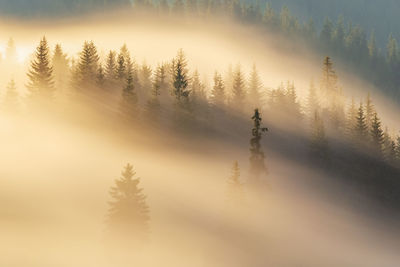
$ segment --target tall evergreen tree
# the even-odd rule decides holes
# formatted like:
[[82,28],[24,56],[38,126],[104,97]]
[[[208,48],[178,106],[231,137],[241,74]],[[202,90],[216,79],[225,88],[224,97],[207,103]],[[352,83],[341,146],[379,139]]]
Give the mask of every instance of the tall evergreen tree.
[[36,49],[36,52],[34,58],[31,62],[30,70],[29,70],[28,74],[29,81],[27,87],[29,91],[31,98],[43,100],[52,98],[54,92],[53,69],[50,62],[50,53],[47,41],[45,37],[43,37],[39,45]]
[[111,200],[109,203],[110,208],[109,209],[107,219],[108,227],[108,231],[111,236],[119,241],[123,241],[131,244],[141,245],[139,244],[146,240],[149,232],[149,224],[150,218],[149,211],[149,207],[146,202],[146,197],[143,193],[143,189],[139,188],[140,178],[135,177],[136,175],[132,165],[128,164],[127,165],[122,173],[121,178],[115,180],[115,184],[110,191]]
[[138,116],[138,107],[137,102],[138,104],[138,99],[137,94],[135,88],[133,75],[132,70],[128,72],[128,77],[127,77],[125,86],[124,86],[122,94],[121,111],[122,114],[125,118],[130,119],[134,118]]
[[366,101],[365,112],[366,110],[365,116],[366,114],[366,123],[369,129],[371,128],[372,121],[374,118],[376,111],[375,113],[375,109],[371,99],[370,93],[368,93]]
[[318,111],[315,111],[314,114],[311,124],[311,129],[310,150],[311,156],[316,160],[326,163],[329,159],[329,146],[327,138],[325,132],[325,128],[324,123],[321,117],[320,116]]
[[310,118],[313,118],[315,113],[315,111],[319,111],[320,109],[320,104],[316,88],[313,79],[310,83],[309,90],[307,98],[307,113]]
[[112,84],[117,78],[117,69],[116,58],[116,54],[114,51],[110,51],[107,57],[105,69],[105,78],[106,78],[108,82]]
[[211,101],[214,106],[218,108],[223,108],[225,104],[225,87],[221,74],[220,74],[217,72],[215,72],[214,77],[214,85],[211,94]]
[[117,66],[116,71],[117,77],[120,81],[124,81],[125,80],[127,76],[126,69],[126,63],[124,55],[121,52],[118,56],[117,62]]
[[320,34],[320,39],[323,45],[324,44],[328,48],[331,42],[333,33],[333,25],[330,19],[328,18],[326,18],[324,22],[322,30]]
[[256,184],[261,183],[260,176],[268,173],[268,169],[265,164],[265,155],[262,148],[261,142],[263,133],[268,131],[268,129],[261,126],[262,119],[259,110],[255,109],[254,115],[252,119],[254,123],[254,126],[252,130],[252,137],[250,141],[250,154],[251,152],[250,161],[250,165],[251,183]]
[[77,71],[75,84],[78,89],[83,89],[86,87],[95,85],[98,69],[99,62],[99,58],[96,47],[93,42],[86,41],[83,46],[83,49],[80,54],[79,60],[76,71]]
[[235,109],[241,111],[245,102],[246,95],[245,80],[242,72],[240,66],[238,66],[236,72],[235,70],[233,78],[232,99],[232,103]]
[[366,141],[368,136],[368,127],[366,123],[366,118],[364,112],[364,108],[362,102],[361,102],[358,110],[356,119],[355,136],[357,138],[358,142],[361,142],[362,143]]
[[185,55],[182,49],[180,49],[176,57],[173,62],[172,66],[173,70],[173,82],[174,94],[176,98],[177,103],[180,104],[184,102],[188,102],[190,93],[191,93],[189,89],[188,90],[189,82],[189,78],[188,74],[187,63]]
[[263,86],[261,81],[255,64],[254,63],[250,76],[248,88],[248,100],[252,108],[259,108],[261,109],[263,105],[262,93],[261,93]]
[[381,123],[376,112],[375,111],[373,118],[371,126],[371,130],[370,132],[371,134],[372,148],[375,153],[381,156],[382,154],[382,148],[384,140],[384,136],[383,131],[381,127]]
[[346,130],[349,137],[353,138],[355,135],[355,131],[354,133],[357,123],[357,115],[358,115],[357,111],[358,111],[356,107],[354,97],[352,97],[351,103],[347,113],[347,123],[346,121],[347,128]]
[[391,137],[389,133],[388,127],[385,127],[385,130],[383,134],[383,145],[382,143],[383,148],[383,152],[384,160],[389,163],[392,163],[394,159],[394,151],[393,142]]
[[67,82],[70,78],[70,73],[68,56],[64,53],[60,44],[56,44],[53,55],[52,61],[54,76],[55,87],[59,90],[65,88],[67,84]]
[[227,195],[229,208],[237,211],[238,208],[244,204],[245,198],[244,184],[241,180],[241,173],[240,169],[239,164],[236,160],[233,164],[232,169],[232,173],[228,180]]
[[7,86],[6,91],[6,93],[3,100],[3,104],[5,111],[12,113],[15,113],[19,111],[19,93],[18,93],[14,79],[12,79]]
[[104,71],[103,66],[102,64],[99,64],[99,66],[96,79],[96,83],[98,87],[103,88],[105,84],[106,78],[105,80],[105,75]]

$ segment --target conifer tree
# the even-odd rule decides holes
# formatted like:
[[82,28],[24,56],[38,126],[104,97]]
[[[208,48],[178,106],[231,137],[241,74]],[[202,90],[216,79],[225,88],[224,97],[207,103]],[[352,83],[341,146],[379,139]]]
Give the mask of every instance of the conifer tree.
[[105,69],[105,78],[106,78],[108,82],[113,83],[117,77],[117,68],[116,59],[116,55],[114,51],[110,51],[107,57]]
[[10,38],[8,41],[6,51],[6,57],[7,63],[12,65],[16,63],[17,61],[17,52],[15,42],[13,38]]
[[395,151],[395,159],[398,167],[400,168],[400,134],[397,138],[396,146]]
[[319,161],[324,162],[326,163],[329,159],[329,147],[327,138],[325,132],[325,128],[324,123],[321,117],[320,116],[318,111],[315,111],[314,114],[311,124],[311,132],[310,151],[313,158]]
[[338,88],[337,83],[337,76],[335,71],[333,67],[333,64],[330,57],[325,57],[323,64],[322,78],[321,81],[321,89],[329,96],[333,93],[337,92]]
[[329,46],[330,42],[331,43],[333,31],[333,26],[331,20],[328,18],[326,18],[324,22],[322,30],[320,35],[320,39],[323,45],[324,44],[325,46]]
[[180,49],[172,65],[173,71],[173,82],[174,94],[176,98],[177,104],[181,104],[185,102],[187,103],[189,99],[190,91],[188,88],[189,84],[189,79],[188,74],[187,63],[186,58],[182,49]]
[[78,79],[75,84],[79,88],[77,89],[82,89],[88,86],[96,85],[96,78],[98,70],[99,58],[96,47],[93,42],[86,41],[83,46],[83,50],[81,51],[79,60],[76,71],[77,71],[76,78]]
[[309,92],[308,91],[307,102],[307,113],[311,119],[312,118],[314,117],[315,111],[319,111],[320,110],[320,106],[319,99],[318,97],[316,88],[313,79],[310,83]]
[[375,31],[372,31],[370,35],[370,38],[368,43],[368,47],[369,55],[370,59],[375,60],[378,55],[378,50],[376,42]]
[[290,83],[288,82],[285,96],[286,100],[286,112],[287,110],[289,116],[293,119],[293,118],[297,120],[301,118],[301,108],[300,104],[297,100],[297,95],[294,83]]
[[355,137],[357,138],[358,142],[362,142],[361,143],[366,141],[368,136],[368,128],[366,122],[366,118],[364,112],[364,108],[362,102],[361,102],[357,113],[355,131]]
[[154,73],[154,77],[153,86],[154,90],[156,87],[158,91],[158,95],[160,95],[160,97],[161,101],[166,102],[170,95],[168,91],[169,90],[167,72],[167,65],[165,64],[159,64]]
[[225,87],[221,74],[220,74],[217,72],[215,72],[214,77],[214,85],[211,94],[211,102],[214,106],[215,107],[219,108],[223,108],[225,104]]
[[240,66],[238,66],[236,71],[235,71],[233,79],[232,98],[232,103],[235,109],[241,111],[243,107],[245,101],[246,95],[245,80],[242,73]]
[[149,232],[149,223],[150,217],[149,212],[149,208],[146,202],[146,197],[143,193],[143,189],[139,188],[140,178],[135,177],[136,175],[132,165],[127,164],[122,173],[121,178],[115,180],[115,184],[110,191],[111,200],[109,203],[109,209],[107,218],[108,228],[108,233],[114,238],[125,243],[139,245],[146,240]]
[[117,67],[116,72],[118,80],[123,81],[127,78],[126,67],[126,63],[124,55],[121,52],[118,56],[117,63]]
[[262,119],[259,110],[255,109],[254,115],[252,119],[254,123],[254,126],[252,130],[252,137],[250,141],[250,152],[251,154],[250,159],[250,163],[251,183],[256,184],[260,183],[260,176],[269,172],[265,164],[265,155],[262,148],[261,142],[262,138],[262,134],[268,131],[268,129],[261,126]]
[[145,92],[146,97],[147,96],[151,95],[152,85],[152,71],[151,67],[144,62],[140,70],[140,76],[139,74],[140,83],[142,88]]
[[263,101],[261,91],[263,87],[255,64],[254,63],[252,71],[250,75],[248,90],[249,89],[248,95],[248,99],[250,103],[251,107],[256,107],[261,109],[262,107]]
[[239,164],[236,160],[233,164],[232,169],[232,173],[228,180],[227,195],[229,207],[236,210],[241,206],[244,204],[245,197],[244,186],[243,182],[241,180],[241,173],[240,169]]
[[388,127],[385,127],[385,130],[383,134],[383,152],[384,160],[389,163],[392,163],[394,158],[394,151],[393,142],[391,137],[389,133]]
[[69,74],[70,70],[69,67],[69,63],[68,56],[64,53],[60,44],[57,44],[55,47],[53,56],[52,61],[54,76],[55,87],[58,89],[63,89],[66,85],[68,80],[70,79]]
[[200,80],[200,75],[197,69],[196,71],[194,72],[190,83],[191,99],[195,109],[201,108],[202,105],[206,102],[207,102],[207,98],[204,86]]
[[137,117],[138,109],[137,105],[138,101],[137,93],[136,92],[135,88],[133,75],[132,71],[128,71],[128,76],[126,80],[126,83],[123,89],[122,95],[121,110],[122,114],[125,118],[130,119]]
[[373,106],[371,98],[370,93],[368,93],[366,101],[365,112],[366,110],[365,116],[366,114],[366,123],[369,129],[371,128],[372,121],[374,118],[376,112],[375,111],[374,104]]
[[31,61],[31,65],[28,74],[29,81],[27,87],[29,91],[31,98],[39,100],[50,99],[52,98],[54,92],[53,69],[50,63],[50,53],[47,41],[44,36],[36,50],[34,59]]
[[8,112],[15,113],[19,111],[19,93],[18,93],[14,79],[12,79],[7,86],[6,91],[6,93],[3,100],[4,109]]
[[378,155],[382,155],[382,148],[384,140],[384,136],[383,131],[381,127],[381,123],[376,112],[375,111],[373,118],[371,126],[371,134],[372,148],[375,153],[378,153]]
[[349,137],[353,138],[355,135],[355,133],[354,133],[357,123],[357,116],[358,114],[357,109],[355,103],[354,97],[352,97],[351,104],[348,110],[347,117],[347,124],[346,122],[347,128],[347,133]]
[[96,79],[96,83],[98,87],[103,88],[105,84],[105,75],[104,70],[102,64],[99,64],[99,66]]

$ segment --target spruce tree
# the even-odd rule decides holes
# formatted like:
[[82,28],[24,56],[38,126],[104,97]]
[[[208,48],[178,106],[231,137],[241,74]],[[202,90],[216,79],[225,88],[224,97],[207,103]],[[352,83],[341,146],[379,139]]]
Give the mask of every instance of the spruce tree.
[[250,154],[251,152],[250,161],[250,165],[251,183],[256,184],[261,183],[260,176],[269,172],[265,164],[265,155],[262,148],[261,142],[262,138],[262,134],[268,131],[268,129],[261,126],[262,119],[259,110],[255,108],[254,115],[252,118],[254,125],[252,132],[252,137],[250,141]]
[[397,166],[400,168],[400,134],[397,138],[396,146],[395,151],[395,158]]
[[255,64],[254,63],[250,76],[248,88],[248,100],[252,108],[256,107],[261,109],[263,104],[262,93],[261,93],[263,86],[261,81]]
[[76,78],[78,79],[75,83],[78,89],[85,89],[86,87],[95,85],[98,70],[99,58],[96,47],[93,42],[86,41],[83,46],[83,48],[80,54],[79,60],[76,71],[77,71]]
[[55,87],[58,89],[62,89],[66,87],[67,83],[67,82],[70,78],[69,75],[70,73],[68,56],[64,53],[60,44],[56,44],[53,55],[52,62],[54,74]]
[[150,217],[149,212],[149,208],[146,202],[146,197],[143,193],[143,189],[139,188],[140,178],[135,177],[136,175],[132,165],[127,164],[122,173],[121,178],[115,180],[115,184],[110,191],[111,200],[109,203],[109,209],[107,218],[108,228],[108,232],[111,236],[119,241],[122,241],[132,245],[139,245],[144,241],[146,241],[149,231],[149,223]]
[[182,49],[180,49],[177,55],[172,64],[173,72],[173,83],[174,93],[176,100],[179,105],[185,102],[187,103],[189,100],[190,90],[188,89],[189,83],[187,64],[186,58]]
[[162,64],[158,65],[154,73],[153,80],[153,89],[157,88],[158,89],[158,93],[160,96],[160,100],[163,102],[167,102],[167,99],[169,99],[170,95],[168,91],[169,90],[167,72],[167,65],[165,64]]
[[19,110],[19,93],[18,93],[14,79],[12,79],[7,86],[6,91],[6,93],[3,100],[4,101],[3,103],[4,109],[8,112],[13,113],[17,113]]
[[105,75],[104,70],[102,64],[99,64],[99,66],[96,79],[96,83],[98,87],[103,88],[105,84]]
[[117,68],[116,59],[116,55],[114,51],[110,51],[107,57],[105,69],[105,77],[109,83],[113,83],[117,78]]
[[125,86],[124,86],[122,94],[121,108],[121,112],[124,117],[128,119],[131,119],[137,117],[138,109],[138,99],[137,94],[135,88],[133,75],[132,71],[129,71]]
[[214,85],[211,94],[211,103],[216,107],[221,109],[224,108],[225,102],[225,87],[221,74],[220,74],[217,72],[215,72],[214,77]]
[[364,112],[364,108],[362,102],[361,102],[357,113],[355,129],[355,136],[357,140],[357,141],[362,143],[366,141],[368,136],[368,128],[366,122],[366,118]]
[[320,161],[326,163],[329,159],[329,147],[327,138],[325,132],[325,128],[324,123],[321,117],[320,116],[318,111],[315,111],[314,114],[311,124],[311,128],[310,151],[311,155],[315,160]]
[[357,111],[358,111],[356,107],[354,97],[352,97],[351,103],[347,113],[347,123],[346,121],[347,128],[347,132],[348,136],[352,138],[355,136],[355,131],[354,133],[357,123],[357,115],[358,115]]
[[376,112],[375,111],[374,104],[373,106],[371,98],[370,93],[368,93],[366,101],[365,112],[366,110],[365,116],[366,114],[366,123],[369,129],[371,128],[372,121],[374,118]]
[[371,125],[371,129],[370,132],[371,134],[372,148],[374,152],[381,156],[382,154],[382,148],[384,141],[384,136],[383,131],[381,127],[381,123],[376,112],[375,111]]
[[388,127],[385,127],[385,130],[383,134],[383,152],[384,160],[388,163],[392,163],[394,159],[394,157],[395,151],[394,153],[395,147],[393,146],[393,142],[391,137],[389,133]]
[[35,53],[34,58],[31,62],[30,70],[29,70],[28,74],[29,81],[27,87],[31,98],[37,100],[47,100],[52,98],[54,92],[53,69],[50,63],[50,53],[47,41],[45,37],[43,37],[39,45],[36,49]]
[[151,67],[144,62],[142,65],[141,69],[140,67],[140,72],[139,77],[141,86],[147,96],[151,95],[152,87],[152,71]]
[[125,80],[127,76],[126,69],[126,63],[124,55],[121,52],[118,56],[117,63],[117,69],[116,71],[117,77],[120,81],[124,81]]
[[242,111],[246,96],[245,80],[242,73],[240,66],[238,66],[236,72],[235,70],[233,78],[232,99],[232,103],[234,108],[240,111]]
[[239,164],[236,160],[232,167],[232,171],[231,175],[228,180],[227,192],[227,196],[229,208],[233,210],[233,209],[237,211],[237,209],[241,206],[243,206],[245,198],[244,185],[242,181],[241,180],[241,173],[240,169]]
[[320,106],[319,99],[318,97],[316,88],[313,79],[310,83],[309,90],[307,98],[307,113],[310,118],[311,118],[314,116],[315,112],[320,110]]

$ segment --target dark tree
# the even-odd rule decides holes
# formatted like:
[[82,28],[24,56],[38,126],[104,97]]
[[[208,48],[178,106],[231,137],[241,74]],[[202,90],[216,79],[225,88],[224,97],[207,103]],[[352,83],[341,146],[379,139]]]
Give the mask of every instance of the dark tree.
[[31,63],[30,69],[27,75],[28,75],[29,81],[27,86],[32,99],[41,100],[47,100],[52,98],[54,92],[53,69],[50,63],[50,53],[47,41],[44,36],[36,50],[35,56]]
[[311,155],[314,160],[319,161],[325,163],[327,163],[329,159],[329,146],[325,131],[324,123],[317,110],[316,112],[315,110],[314,115],[311,124],[311,132],[310,149]]
[[357,113],[356,122],[355,131],[354,131],[356,139],[358,143],[363,143],[367,141],[368,133],[368,127],[366,123],[366,118],[364,112],[364,108],[362,103],[360,103],[360,106]]
[[139,188],[140,178],[136,178],[136,173],[133,169],[133,165],[127,164],[122,173],[121,178],[115,180],[115,184],[110,191],[111,200],[109,203],[110,208],[109,208],[107,220],[109,233],[120,241],[132,242],[132,244],[139,244],[146,240],[149,229],[149,222],[150,218],[149,213],[149,208],[146,202],[146,197],[143,193],[143,189]]
[[123,116],[129,119],[131,119],[137,117],[138,109],[138,99],[137,94],[135,88],[133,75],[132,71],[129,71],[125,86],[124,86],[122,94],[121,108],[121,112]]
[[383,131],[381,127],[381,123],[376,112],[375,112],[372,120],[371,127],[371,134],[372,148],[375,155],[382,156],[382,147],[384,140],[384,136]]
[[261,183],[260,176],[268,173],[268,170],[265,164],[265,155],[262,149],[261,141],[262,139],[262,134],[268,131],[268,129],[261,126],[262,119],[259,110],[255,109],[254,115],[252,119],[254,123],[254,126],[252,130],[252,137],[250,141],[250,154],[251,152],[250,161],[250,165],[251,183],[256,184]]
[[74,84],[77,89],[82,90],[88,89],[87,87],[95,86],[96,82],[97,73],[98,73],[99,58],[96,47],[93,42],[86,41],[83,46],[83,50],[81,51],[79,61],[76,70],[75,79]]
[[182,49],[180,49],[172,65],[173,69],[173,80],[174,94],[178,103],[179,104],[183,102],[188,102],[189,98],[190,92],[188,89],[189,81],[187,66],[186,58]]

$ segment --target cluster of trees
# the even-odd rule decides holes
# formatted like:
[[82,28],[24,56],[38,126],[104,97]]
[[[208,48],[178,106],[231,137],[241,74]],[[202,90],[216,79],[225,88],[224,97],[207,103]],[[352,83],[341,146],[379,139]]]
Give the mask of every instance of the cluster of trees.
[[[3,97],[4,109],[15,113],[23,110],[22,103],[29,109],[35,106],[48,107],[60,100],[69,99],[63,104],[70,106],[78,102],[90,107],[105,109],[105,100],[108,107],[129,125],[133,125],[141,121],[159,127],[165,127],[162,123],[170,120],[174,122],[175,127],[186,131],[209,134],[216,130],[228,127],[228,131],[242,131],[240,125],[246,122],[242,114],[250,114],[257,108],[252,118],[254,123],[250,145],[251,156],[250,161],[252,177],[256,183],[262,175],[268,172],[261,142],[262,133],[267,130],[261,126],[261,112],[269,115],[266,121],[275,125],[281,124],[302,126],[309,123],[309,149],[312,160],[322,166],[328,166],[337,160],[339,150],[331,136],[336,136],[342,140],[347,140],[347,149],[369,155],[386,166],[400,168],[400,137],[392,135],[388,128],[383,126],[370,95],[358,105],[353,98],[350,104],[346,99],[330,58],[324,58],[320,84],[311,83],[306,101],[302,102],[298,97],[294,83],[290,82],[268,90],[264,87],[255,65],[247,78],[239,66],[229,69],[225,75],[215,71],[212,87],[201,80],[199,72],[190,70],[183,50],[179,50],[176,56],[170,61],[158,65],[154,70],[145,63],[137,64],[124,44],[118,52],[110,51],[105,59],[101,59],[93,42],[85,42],[78,58],[70,58],[58,44],[51,52],[45,37],[38,46],[28,72],[27,97],[19,96],[14,80],[11,80]],[[229,125],[229,121],[234,121],[236,125]]]

